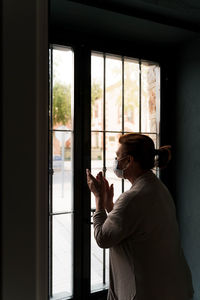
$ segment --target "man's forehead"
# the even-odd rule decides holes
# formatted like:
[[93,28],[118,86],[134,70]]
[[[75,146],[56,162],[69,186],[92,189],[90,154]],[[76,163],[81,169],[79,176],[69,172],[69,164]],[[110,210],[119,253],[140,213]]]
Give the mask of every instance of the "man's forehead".
[[121,145],[120,145],[117,150],[116,153],[117,157],[122,151],[122,149]]

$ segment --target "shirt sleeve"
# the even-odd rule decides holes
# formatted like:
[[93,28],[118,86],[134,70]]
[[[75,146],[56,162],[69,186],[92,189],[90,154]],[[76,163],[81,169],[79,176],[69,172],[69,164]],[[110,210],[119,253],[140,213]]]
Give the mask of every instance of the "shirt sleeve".
[[139,212],[134,202],[134,198],[133,194],[130,200],[130,195],[122,194],[116,202],[112,211],[107,215],[105,210],[101,210],[94,213],[93,217],[94,231],[94,236],[97,243],[101,248],[109,248],[114,246],[122,241],[132,234],[136,231],[139,223]]

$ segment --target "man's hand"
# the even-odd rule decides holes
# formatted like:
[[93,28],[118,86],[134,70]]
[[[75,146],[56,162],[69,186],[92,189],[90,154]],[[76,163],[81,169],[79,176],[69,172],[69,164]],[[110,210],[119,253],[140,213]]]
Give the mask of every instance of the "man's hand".
[[109,185],[108,181],[106,179],[102,174],[102,172],[99,172],[96,177],[96,178],[92,175],[89,169],[86,169],[87,179],[88,186],[92,193],[94,194],[96,202],[96,210],[105,209],[106,209],[108,213],[113,209],[113,201],[114,191],[113,184]]
[[89,188],[94,195],[95,196],[96,204],[96,210],[104,209],[105,207],[105,196],[106,194],[105,189],[105,185],[103,179],[102,172],[99,172],[96,178],[92,175],[89,169],[86,169],[87,179],[87,183]]
[[109,212],[113,209],[114,204],[113,204],[114,188],[112,183],[109,187],[109,184],[106,178],[104,176],[103,179],[105,186],[105,194],[106,194],[105,198],[104,202],[105,200],[105,207],[108,213]]
[[101,189],[101,182],[98,181],[91,173],[89,169],[86,169],[87,179],[87,183],[89,188],[94,195],[96,197],[100,197],[102,192]]

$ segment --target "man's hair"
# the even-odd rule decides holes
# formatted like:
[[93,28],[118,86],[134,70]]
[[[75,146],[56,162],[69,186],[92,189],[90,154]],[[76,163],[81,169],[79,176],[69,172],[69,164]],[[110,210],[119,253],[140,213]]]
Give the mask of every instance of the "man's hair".
[[[170,160],[171,158],[171,146],[167,145],[168,146],[163,146],[158,149],[155,149],[154,142],[149,136],[141,134],[135,133],[128,133],[130,134],[125,134],[120,136],[119,139],[119,143],[123,145],[125,149],[125,153],[134,157],[134,160],[139,163],[142,168],[142,169],[146,170],[151,169],[157,166],[160,168],[165,168]],[[158,157],[155,159],[156,155]]]

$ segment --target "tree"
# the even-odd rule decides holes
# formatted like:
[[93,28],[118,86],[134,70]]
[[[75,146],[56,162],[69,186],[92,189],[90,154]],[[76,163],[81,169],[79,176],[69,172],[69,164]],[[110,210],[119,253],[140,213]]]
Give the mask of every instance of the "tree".
[[71,122],[71,85],[65,85],[61,83],[57,82],[55,82],[53,89],[53,122],[54,124],[58,124],[60,123],[64,125],[70,124]]
[[[53,89],[53,112],[52,110],[53,118],[53,125],[57,124],[70,125],[71,121],[71,85],[65,85],[62,83],[56,81],[54,84]],[[96,82],[92,82],[91,93],[91,97],[92,107],[93,109],[96,100],[101,98],[102,96],[102,90],[100,84]]]

